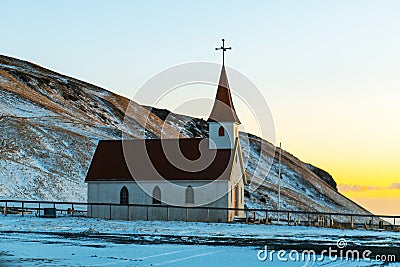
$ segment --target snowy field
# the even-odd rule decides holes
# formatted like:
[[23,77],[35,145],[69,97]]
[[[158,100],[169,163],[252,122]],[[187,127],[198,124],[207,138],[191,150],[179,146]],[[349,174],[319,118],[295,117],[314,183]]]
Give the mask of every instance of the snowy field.
[[[317,255],[317,260],[306,260],[292,261],[286,255],[287,262],[279,261],[275,253],[272,262],[269,257],[264,261],[258,260],[265,255],[259,251],[267,246],[269,250],[276,249],[292,250],[313,249],[318,252],[329,247],[338,249],[337,239],[344,239],[348,248],[355,248],[361,251],[369,249],[377,255],[391,254],[400,253],[400,233],[358,230],[345,230],[304,227],[210,223],[160,222],[132,221],[114,221],[83,218],[61,217],[54,219],[37,218],[32,216],[0,215],[0,266],[51,266],[56,265],[69,266],[227,266],[380,266],[384,262],[364,260],[351,262],[340,259],[336,261]],[[399,262],[384,266],[400,266]]]

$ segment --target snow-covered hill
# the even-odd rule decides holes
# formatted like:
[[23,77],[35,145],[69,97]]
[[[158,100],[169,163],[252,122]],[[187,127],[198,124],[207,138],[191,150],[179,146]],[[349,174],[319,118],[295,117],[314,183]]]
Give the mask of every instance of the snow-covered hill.
[[[84,201],[86,197],[86,187],[84,180],[98,140],[103,139],[120,139],[123,131],[128,136],[134,138],[145,136],[149,138],[159,138],[162,125],[169,112],[165,110],[153,109],[147,124],[143,126],[149,108],[133,102],[135,112],[128,116],[129,124],[124,124],[125,111],[130,101],[123,97],[98,87],[51,71],[30,63],[0,55],[0,127],[1,131],[0,150],[0,197],[7,198],[41,199],[46,200],[69,200]],[[328,173],[309,164],[304,163],[286,151],[282,151],[282,209],[364,213],[368,212],[342,195],[337,191],[335,181]],[[278,150],[273,155],[270,143],[255,136],[241,133],[241,139],[250,141],[250,145],[242,147],[247,163],[246,167],[248,178],[251,182],[246,191],[246,199],[248,207],[260,207],[277,208],[278,164],[277,160]],[[172,127],[170,132],[164,130],[163,134],[174,136],[177,130],[185,137],[204,137],[207,133],[207,123],[200,119],[193,119],[180,130],[175,122],[188,120],[186,115],[170,114],[169,123]],[[263,178],[272,159],[274,163],[265,181]],[[254,165],[260,159],[261,168],[256,169]],[[254,192],[251,187],[256,184],[261,184]]]

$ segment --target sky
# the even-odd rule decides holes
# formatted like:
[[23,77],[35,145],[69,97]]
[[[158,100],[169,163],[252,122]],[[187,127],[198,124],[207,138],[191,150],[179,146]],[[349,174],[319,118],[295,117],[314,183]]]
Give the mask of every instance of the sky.
[[[169,1],[15,1],[1,2],[0,54],[27,60],[56,71],[91,83],[131,98],[144,82],[162,70],[179,64],[198,61],[220,63],[221,55],[213,49],[221,44],[219,39],[224,38],[233,49],[227,52],[226,65],[239,71],[248,77],[263,94],[273,115],[276,134],[275,143],[282,142],[283,149],[329,172],[336,180],[342,193],[376,213],[400,214],[400,125],[399,121],[400,103],[400,2],[395,0],[370,1],[366,0],[304,1]],[[186,89],[195,97],[213,97],[213,90]],[[169,108],[173,102],[165,100],[163,108]],[[241,118],[247,116],[239,108],[238,114]]]

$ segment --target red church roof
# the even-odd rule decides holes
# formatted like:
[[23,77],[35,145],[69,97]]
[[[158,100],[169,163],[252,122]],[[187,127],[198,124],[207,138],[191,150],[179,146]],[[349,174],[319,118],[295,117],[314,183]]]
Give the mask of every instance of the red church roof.
[[[91,163],[85,182],[98,181],[128,181],[159,180],[163,179],[170,180],[212,180],[221,179],[226,180],[230,179],[234,154],[234,150],[228,149],[209,149],[208,139],[194,138],[187,138],[183,139],[157,139],[115,140],[99,141],[98,145]],[[183,157],[178,155],[182,153]]]
[[234,122],[240,124],[240,121],[237,115],[234,107],[230,90],[227,76],[224,64],[221,71],[219,83],[216,96],[215,102],[208,120],[210,122]]

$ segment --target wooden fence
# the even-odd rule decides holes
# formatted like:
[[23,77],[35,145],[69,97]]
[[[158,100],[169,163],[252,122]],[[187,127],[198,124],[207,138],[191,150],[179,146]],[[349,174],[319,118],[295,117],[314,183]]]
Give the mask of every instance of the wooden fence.
[[[172,209],[185,209],[185,220],[188,221],[188,215],[190,210],[206,210],[206,214],[209,216],[210,212],[215,210],[232,211],[243,211],[245,215],[243,218],[235,218],[233,221],[249,223],[291,225],[299,225],[323,227],[350,228],[380,229],[400,231],[400,216],[368,214],[340,213],[301,211],[276,210],[253,208],[244,209],[230,208],[206,207],[181,207],[159,204],[148,205],[146,204],[128,204],[106,203],[68,202],[45,201],[25,200],[0,200],[0,212],[4,214],[18,214],[22,216],[29,215],[33,215],[41,217],[46,216],[45,211],[49,209],[53,211],[55,216],[87,216],[88,209],[90,209],[94,206],[108,206],[110,211],[110,217],[107,219],[115,219],[111,216],[113,208],[122,206],[127,207],[141,207],[146,208],[148,214],[149,208],[159,208],[166,209],[166,215]],[[164,220],[169,220],[168,215]]]

